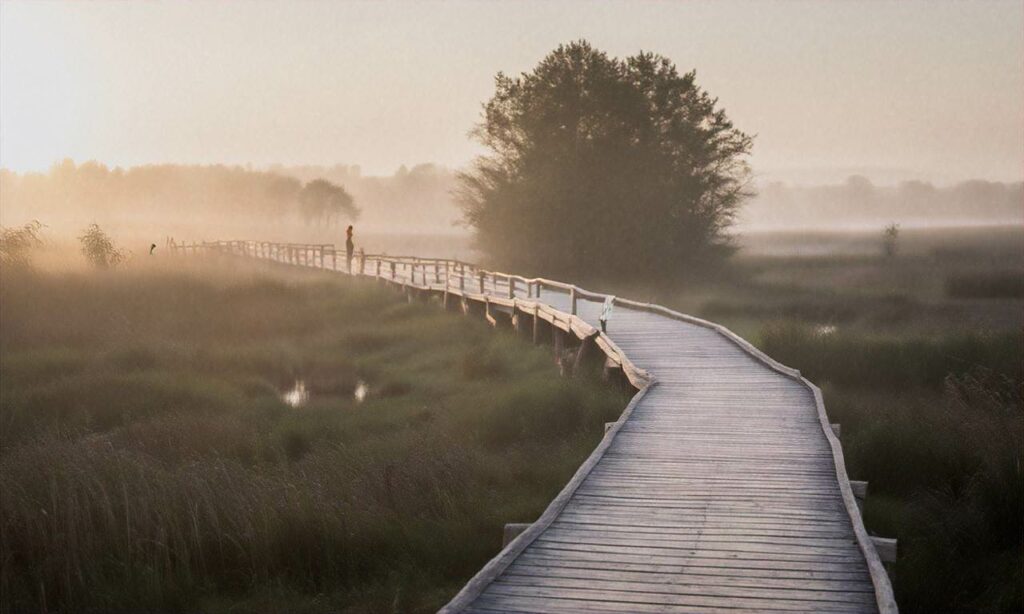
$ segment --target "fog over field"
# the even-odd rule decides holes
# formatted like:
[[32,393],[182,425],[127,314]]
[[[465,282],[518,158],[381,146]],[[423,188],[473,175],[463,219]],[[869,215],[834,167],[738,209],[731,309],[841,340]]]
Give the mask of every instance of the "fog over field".
[[[453,240],[468,234],[457,199],[457,170],[429,163],[401,167],[387,176],[364,175],[358,165],[238,167],[227,166],[163,165],[121,168],[90,161],[78,164],[67,159],[44,172],[0,171],[0,225],[13,226],[38,218],[60,237],[94,221],[130,236],[161,238],[206,239],[228,236],[339,243],[340,228],[351,221],[369,235],[452,235]],[[751,182],[751,196],[740,208],[733,231],[737,233],[804,230],[879,230],[892,222],[907,227],[1024,225],[1024,183],[969,180],[946,185],[917,180],[877,184],[864,175],[852,175],[837,183],[799,184],[759,176]],[[319,178],[344,188],[353,197],[358,216],[321,219],[304,215],[299,196],[301,186]]]
[[[976,614],[1024,613],[1024,3],[1019,0],[710,0],[180,1],[0,0],[0,612],[423,613],[435,612],[835,611]],[[468,610],[456,604],[484,586]]]

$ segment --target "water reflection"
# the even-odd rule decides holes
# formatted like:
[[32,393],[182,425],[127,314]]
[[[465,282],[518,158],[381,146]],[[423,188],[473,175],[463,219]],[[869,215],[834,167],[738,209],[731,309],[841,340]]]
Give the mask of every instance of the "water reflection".
[[369,392],[369,388],[365,381],[359,380],[355,389],[354,388],[353,396],[354,400],[358,403],[362,403],[366,398]]
[[[282,401],[292,408],[299,408],[307,405],[310,399],[310,391],[307,387],[305,381],[301,379],[296,379],[293,387],[281,394]],[[363,380],[358,380],[352,394],[354,401],[358,404],[363,403],[369,395],[370,391],[369,385]]]
[[285,403],[294,408],[302,407],[308,402],[309,396],[304,380],[296,380],[293,388],[282,395],[282,399]]

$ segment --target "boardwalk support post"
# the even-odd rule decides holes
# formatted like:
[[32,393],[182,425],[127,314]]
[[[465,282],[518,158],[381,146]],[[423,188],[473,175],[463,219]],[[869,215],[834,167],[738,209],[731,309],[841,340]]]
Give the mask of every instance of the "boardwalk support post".
[[581,374],[583,365],[592,351],[592,348],[596,346],[596,337],[600,334],[596,331],[582,339],[576,354],[573,365],[573,376],[577,377]]
[[503,534],[502,548],[506,547],[518,536],[531,526],[531,523],[508,523],[504,525]]
[[535,303],[533,311],[532,332],[532,341],[535,346],[539,342],[539,303]]
[[853,493],[860,515],[863,516],[865,503],[868,490],[868,481],[862,481],[850,480],[851,489]]
[[894,538],[887,538],[872,536],[870,538],[882,562],[888,565],[897,561],[897,544],[898,540]]
[[484,301],[484,312],[485,318],[492,326],[497,327],[497,321],[491,313],[490,297],[485,294]]

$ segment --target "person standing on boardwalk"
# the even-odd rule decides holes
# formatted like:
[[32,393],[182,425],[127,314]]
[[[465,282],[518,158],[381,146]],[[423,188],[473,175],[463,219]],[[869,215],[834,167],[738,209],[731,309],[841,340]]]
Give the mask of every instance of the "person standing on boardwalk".
[[352,225],[348,225],[346,232],[346,249],[347,267],[350,274],[352,271],[352,261],[354,253],[354,244],[353,239],[354,229]]

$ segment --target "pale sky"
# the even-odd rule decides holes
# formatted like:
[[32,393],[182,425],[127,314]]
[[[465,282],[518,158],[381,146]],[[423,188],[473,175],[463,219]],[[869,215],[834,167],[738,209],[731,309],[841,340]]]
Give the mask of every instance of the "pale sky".
[[482,2],[352,3],[330,2],[153,2],[121,3],[3,2],[0,6],[0,165],[17,170],[42,169],[65,157],[123,166],[157,162],[254,164],[360,164],[366,174],[390,174],[402,163],[435,162],[458,168],[480,151],[466,134],[479,119],[481,103],[492,94],[494,73],[528,71],[557,44],[581,38],[620,58],[644,49],[668,56],[684,71],[696,67],[699,84],[718,98],[738,127],[757,136],[751,161],[756,170],[878,168],[946,183],[972,177],[1020,181],[1024,169],[1024,1],[1008,2]]

